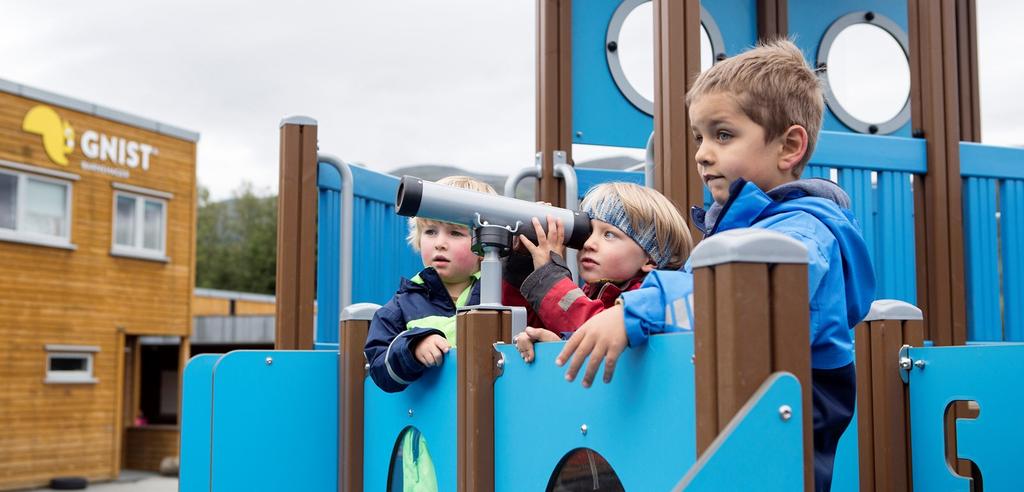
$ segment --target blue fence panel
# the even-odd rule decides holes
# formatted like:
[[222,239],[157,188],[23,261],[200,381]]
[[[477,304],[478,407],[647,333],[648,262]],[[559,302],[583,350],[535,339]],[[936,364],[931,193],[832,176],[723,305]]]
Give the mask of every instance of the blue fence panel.
[[183,377],[181,435],[180,447],[179,488],[181,492],[209,491],[210,484],[211,430],[213,375],[214,367],[222,354],[202,354],[194,357],[188,362]]
[[[874,266],[878,257],[876,249],[878,245],[876,238],[877,195],[872,182],[872,171],[861,169],[839,169],[838,174],[838,183],[851,197],[851,208],[861,228],[862,234],[869,247],[869,255]],[[878,273],[876,268],[876,277]]]
[[1020,456],[1024,455],[1024,427],[1020,423],[1020,410],[1024,404],[1024,396],[1020,390],[1020,382],[1024,377],[1024,344],[989,344],[968,346],[911,348],[908,353],[912,360],[925,362],[924,368],[912,368],[909,379],[913,482],[915,490],[970,490],[966,478],[954,476],[946,460],[945,445],[945,412],[953,401],[976,401],[981,411],[976,419],[956,419],[957,456],[974,462],[982,472],[985,490],[1021,490]]
[[1004,180],[1000,188],[1000,211],[1003,279],[1004,323],[1004,340],[1018,342],[1024,341],[1024,254],[1024,184],[1024,180],[1016,179]]
[[876,298],[885,299],[897,299],[916,305],[916,264],[914,211],[912,174],[907,172],[889,171],[877,172],[877,203],[875,223],[877,230],[875,234],[874,263],[876,274]]
[[213,396],[211,489],[215,491],[256,490],[337,490],[338,436],[337,373],[338,353],[326,351],[235,351],[221,357],[214,368]]
[[326,343],[338,343],[339,310],[339,265],[341,198],[341,176],[333,165],[321,163],[318,166],[318,214],[317,237],[317,272],[316,276],[317,308],[315,344]]
[[[563,369],[552,362],[565,343],[560,342],[537,344],[535,362],[526,365],[513,345],[497,345],[505,360],[504,374],[495,381],[495,448],[502,450],[502,458],[495,461],[495,491],[544,490],[561,459],[574,449],[589,448],[603,456],[616,473],[626,490],[670,490],[696,460],[693,348],[693,335],[688,333],[653,336],[647,345],[625,351],[618,361],[613,382],[604,385],[600,370],[594,385],[586,390],[578,382],[566,383]],[[651,466],[653,456],[659,466]]]
[[644,186],[644,172],[599,169],[583,168],[575,168],[577,178],[578,190],[578,197],[581,201],[588,191],[597,185],[608,182],[628,182]]
[[1000,309],[998,229],[996,214],[996,179],[971,177],[964,180],[965,184],[963,190],[964,212],[965,266],[967,278],[968,326],[968,339],[974,341],[1002,341],[1002,323]]
[[364,457],[363,489],[370,491],[393,490],[388,487],[389,467],[398,440],[406,428],[415,427],[426,440],[430,457],[434,465],[439,491],[456,491],[456,478],[457,456],[456,452],[457,430],[457,348],[449,352],[440,368],[429,370],[418,380],[399,393],[386,393],[379,389],[369,377],[364,381]]

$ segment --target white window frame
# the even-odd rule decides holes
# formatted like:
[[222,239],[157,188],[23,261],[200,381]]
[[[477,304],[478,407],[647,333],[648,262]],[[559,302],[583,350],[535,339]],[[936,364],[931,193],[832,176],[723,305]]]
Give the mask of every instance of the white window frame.
[[[59,345],[47,344],[46,349],[45,368],[47,372],[43,383],[50,384],[95,384],[100,381],[94,377],[94,356],[99,351],[99,347],[93,346]],[[86,362],[84,370],[72,371],[51,371],[51,361],[55,358],[73,358],[84,359]]]
[[[168,219],[168,203],[167,199],[146,194],[128,192],[116,188],[113,194],[111,232],[111,255],[166,262],[170,260],[166,254]],[[149,249],[143,247],[145,229],[145,205],[147,201],[158,203],[163,207],[161,243],[160,249]],[[119,197],[132,198],[135,202],[134,231],[133,246],[128,246],[117,243],[117,228],[118,224],[117,205]]]
[[[21,172],[14,170],[0,167],[0,174],[14,176],[17,180],[17,188],[15,200],[15,228],[11,229],[0,227],[0,240],[67,249],[77,249],[71,242],[72,221],[73,186],[71,181],[29,172]],[[21,230],[24,223],[24,215],[27,209],[27,184],[29,179],[60,185],[66,189],[65,212],[66,221],[62,236],[57,236]]]

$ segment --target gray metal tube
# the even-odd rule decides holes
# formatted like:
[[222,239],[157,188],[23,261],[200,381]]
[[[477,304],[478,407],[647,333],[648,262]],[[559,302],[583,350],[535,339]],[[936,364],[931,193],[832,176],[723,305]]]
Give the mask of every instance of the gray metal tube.
[[541,170],[537,167],[533,167],[531,168],[524,168],[508,178],[505,183],[504,196],[508,197],[515,198],[515,190],[519,183],[524,179],[528,177],[532,177],[539,178]]
[[[554,166],[553,172],[554,176],[562,178],[564,182],[565,192],[565,207],[570,210],[579,210],[578,183],[574,167],[568,164],[558,164]],[[567,248],[566,253],[566,262],[570,270],[573,282],[579,283],[579,279],[577,259],[577,249],[571,248]]]
[[652,188],[655,186],[655,181],[654,174],[655,168],[654,133],[652,132],[646,145],[646,153],[644,165],[644,169],[645,187]]
[[350,166],[339,158],[328,154],[318,153],[318,161],[332,165],[338,169],[342,183],[342,197],[340,222],[339,267],[339,311],[351,304],[352,288],[353,233],[353,205],[354,197],[353,193],[354,181]]
[[490,247],[484,247],[484,258],[481,264],[481,276],[480,305],[502,305],[501,293],[502,287],[502,270],[498,248]]

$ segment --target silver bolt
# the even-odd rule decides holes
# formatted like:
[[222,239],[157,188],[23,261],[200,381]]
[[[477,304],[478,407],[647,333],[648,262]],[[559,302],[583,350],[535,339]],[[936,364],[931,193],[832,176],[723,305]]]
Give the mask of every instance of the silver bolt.
[[919,369],[924,369],[925,365],[926,367],[926,362],[923,360],[918,360],[914,362],[914,366],[918,368]]
[[695,364],[695,354],[693,355],[691,355],[691,364]]
[[496,361],[496,366],[498,369],[502,369],[505,363],[504,357],[500,358]]
[[408,408],[408,415],[409,417],[413,417],[414,413],[414,410],[410,408],[409,410]]
[[901,368],[902,369],[906,371],[910,370],[912,366],[912,360],[908,357],[901,357],[899,360],[899,364]]
[[787,421],[791,419],[792,415],[792,408],[788,405],[783,405],[779,407],[779,412],[780,416],[783,421]]
[[265,360],[266,365],[272,365],[273,361],[272,357],[267,356]]
[[365,363],[364,366],[364,371],[369,371],[370,367],[370,365],[369,363]]
[[586,435],[588,431],[588,427],[586,424],[582,424],[580,428],[582,435]]
[[577,131],[576,133],[576,137],[578,137],[578,138],[583,136],[583,132],[581,131]]

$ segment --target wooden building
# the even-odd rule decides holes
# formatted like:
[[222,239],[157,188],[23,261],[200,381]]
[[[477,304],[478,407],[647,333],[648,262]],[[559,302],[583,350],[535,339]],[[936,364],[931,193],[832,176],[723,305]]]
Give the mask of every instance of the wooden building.
[[[0,490],[43,485],[56,476],[84,476],[91,481],[115,478],[125,465],[134,466],[168,452],[177,455],[180,371],[189,356],[195,257],[196,185],[196,133],[66,97],[0,80],[0,311]],[[171,353],[150,357],[141,349],[144,336],[171,337],[179,341]],[[144,370],[156,366],[155,377]]]

